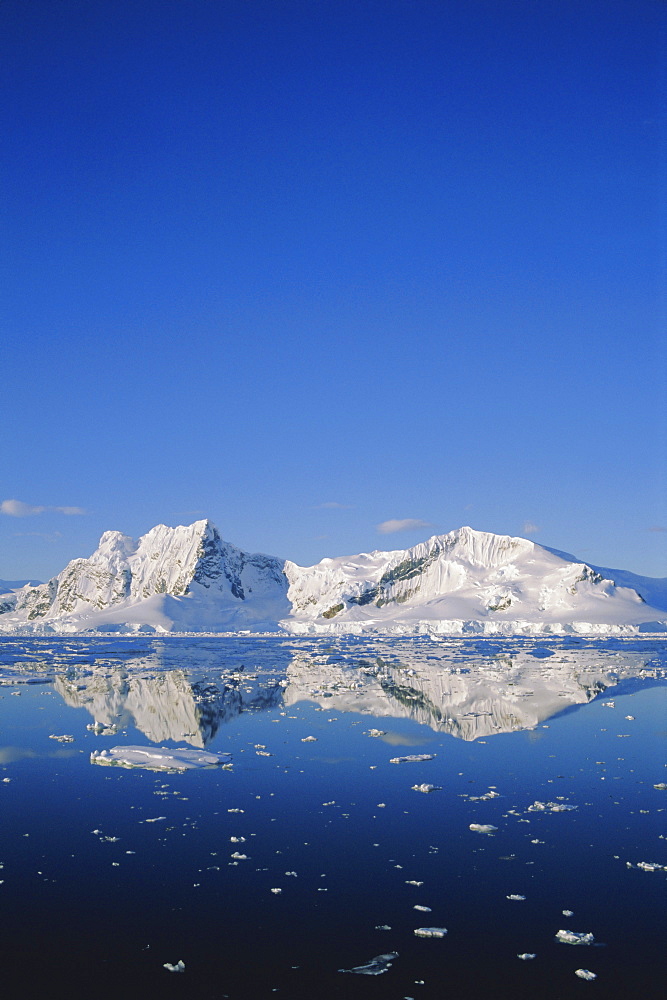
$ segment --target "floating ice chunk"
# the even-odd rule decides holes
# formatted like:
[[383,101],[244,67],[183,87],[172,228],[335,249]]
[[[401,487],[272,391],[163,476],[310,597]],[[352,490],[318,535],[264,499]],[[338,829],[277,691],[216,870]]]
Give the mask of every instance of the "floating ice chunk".
[[406,884],[418,887],[422,886],[424,884],[423,881],[409,880],[408,880],[404,883]]
[[587,981],[591,981],[596,979],[597,975],[589,970],[582,968],[575,970],[575,975]]
[[602,702],[603,707],[608,707],[613,708],[615,707],[615,703],[613,700],[611,701]]
[[432,909],[429,907],[417,904],[413,906],[413,909],[422,912],[432,912]]
[[472,823],[468,826],[471,831],[476,832],[483,834],[491,834],[497,831],[497,827],[491,824],[484,824]]
[[523,961],[532,960],[536,958],[536,953],[521,953],[516,956]]
[[237,852],[235,852],[231,854],[231,858],[238,860],[247,860],[249,859],[247,855]]
[[280,888],[271,888],[270,890],[272,894],[278,894],[282,893],[282,889]]
[[515,894],[510,894],[505,897],[509,900],[519,901],[523,901],[527,898],[523,895]]
[[574,945],[591,945],[594,941],[594,936],[592,933],[578,932],[574,932],[567,930],[559,930],[556,935],[556,938],[559,942]]
[[63,743],[70,743],[74,742],[74,736],[66,734],[61,735],[51,734],[49,738],[57,741]]
[[528,807],[528,812],[553,812],[551,813],[577,810],[577,806],[564,803],[554,802],[548,802],[544,803],[536,799],[533,804]]
[[185,968],[185,963],[180,959],[175,965],[170,963],[164,963],[163,967],[171,972],[184,972]]
[[368,975],[379,975],[387,972],[391,966],[394,959],[398,957],[398,953],[393,952],[377,956],[365,964],[349,969],[339,969],[338,972]]
[[304,738],[303,739],[302,737],[301,742],[313,742],[317,741],[317,738],[313,736],[309,736]]
[[562,909],[562,914],[569,918],[573,916],[575,912],[568,909],[564,909],[563,911]]
[[637,863],[636,867],[642,869],[646,871],[653,871],[666,870],[667,872],[667,867],[655,862],[647,862],[643,861]]
[[667,783],[663,782],[655,784],[654,783],[653,787],[658,790],[667,790]]
[[423,938],[443,938],[447,933],[447,929],[435,927],[421,927],[414,930],[414,935]]
[[108,725],[97,721],[87,725],[86,729],[93,732],[96,735],[104,735],[108,736],[117,734],[119,728],[114,724],[110,724]]
[[390,759],[390,763],[415,762],[420,762],[434,759],[436,755],[434,754],[412,754],[414,755],[409,755],[397,757]]
[[147,818],[143,821],[146,823],[153,823],[162,821],[166,820],[167,816],[157,816],[159,817]]
[[201,750],[159,747],[129,746],[125,747],[118,746],[107,750],[93,751],[90,756],[91,763],[132,768],[144,768],[152,770],[180,771],[224,765],[230,762],[232,755],[225,753],[213,753]]
[[391,931],[391,926],[384,924],[386,925],[377,925],[375,926],[375,930],[384,931]]
[[378,738],[386,735],[386,732],[378,729],[372,728],[364,734],[370,737]]
[[632,715],[627,715],[626,714],[625,719],[629,721],[634,721],[635,719],[636,718]]
[[412,785],[412,790],[418,791],[424,793],[429,793],[436,790],[441,790],[441,787],[426,783]]
[[230,838],[230,842],[234,843],[238,843],[245,842],[246,838],[242,836],[239,837],[235,836],[231,836]]

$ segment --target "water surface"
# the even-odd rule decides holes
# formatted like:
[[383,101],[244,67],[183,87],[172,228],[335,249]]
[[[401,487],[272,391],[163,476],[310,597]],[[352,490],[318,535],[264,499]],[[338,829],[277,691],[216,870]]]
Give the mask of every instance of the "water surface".
[[[662,997],[665,979],[666,877],[667,854],[667,771],[664,752],[667,722],[666,645],[650,640],[464,640],[328,638],[298,639],[248,638],[6,638],[0,642],[0,840],[3,980],[8,995],[236,998],[393,998],[570,997],[591,990],[599,997]],[[201,748],[232,755],[232,767],[170,773],[94,765],[90,752],[127,745]],[[395,952],[389,971],[375,977],[342,972]],[[555,940],[560,929],[594,934],[592,946],[569,946]],[[418,938],[419,927],[447,928],[443,938]],[[574,975],[582,967],[598,975],[591,983]],[[431,759],[393,763],[411,754]],[[184,961],[182,974],[163,968]]]

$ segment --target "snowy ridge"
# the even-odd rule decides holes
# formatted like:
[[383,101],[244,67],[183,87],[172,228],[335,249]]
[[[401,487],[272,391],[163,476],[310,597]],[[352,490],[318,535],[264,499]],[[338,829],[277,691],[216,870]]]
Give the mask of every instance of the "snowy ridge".
[[[523,538],[492,534],[465,527],[431,538],[407,550],[377,551],[322,561],[306,568],[270,556],[247,553],[224,541],[211,521],[201,520],[189,526],[157,526],[136,541],[116,531],[105,532],[91,557],[72,560],[59,575],[42,585],[24,587],[0,598],[0,632],[154,631],[225,632],[281,630],[297,634],[364,632],[459,634],[512,634],[572,632],[606,634],[616,631],[665,631],[667,614],[649,605],[633,587],[619,585],[590,566]],[[618,572],[619,583],[632,575]]]

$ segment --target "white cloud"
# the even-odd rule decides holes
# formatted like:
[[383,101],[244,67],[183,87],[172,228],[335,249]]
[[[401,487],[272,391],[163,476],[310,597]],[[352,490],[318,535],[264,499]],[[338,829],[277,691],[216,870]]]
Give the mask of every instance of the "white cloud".
[[68,516],[83,515],[87,512],[83,508],[72,506],[56,506],[32,505],[16,499],[8,499],[0,502],[0,513],[8,516],[17,517],[23,517],[39,515],[47,511],[54,511]]
[[431,527],[431,524],[421,519],[410,518],[404,519],[390,519],[381,523],[376,526],[376,530],[383,534],[387,534],[423,528]]
[[523,535],[529,535],[538,533],[541,530],[540,527],[529,520],[527,520],[523,523],[522,530]]
[[314,506],[312,509],[353,509],[352,505],[340,503],[335,501],[328,501]]

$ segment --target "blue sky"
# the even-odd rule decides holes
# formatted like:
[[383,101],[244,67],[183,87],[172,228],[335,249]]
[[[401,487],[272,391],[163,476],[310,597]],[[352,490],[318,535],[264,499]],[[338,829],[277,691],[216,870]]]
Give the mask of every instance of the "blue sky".
[[178,524],[209,516],[236,545],[310,564],[325,556],[406,546],[462,525],[529,537],[599,564],[665,576],[666,494],[666,79],[667,9],[657,0],[544,0],[140,0],[5,0],[0,6],[3,158],[0,166],[2,383],[0,578],[50,577],[71,558],[91,554],[102,531],[113,527],[136,537],[157,523]]

